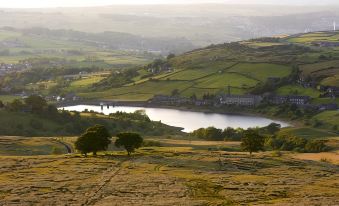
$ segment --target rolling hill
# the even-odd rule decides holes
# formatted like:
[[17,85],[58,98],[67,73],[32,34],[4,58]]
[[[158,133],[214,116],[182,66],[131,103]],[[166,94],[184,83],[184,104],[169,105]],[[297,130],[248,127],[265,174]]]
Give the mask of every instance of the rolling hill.
[[283,95],[293,94],[296,90],[299,95],[307,95],[315,98],[319,97],[320,92],[312,88],[304,88],[300,85],[296,83],[297,78],[311,79],[325,86],[338,85],[337,76],[339,73],[338,67],[339,57],[339,45],[337,41],[339,38],[339,32],[316,32],[311,33],[277,37],[255,39],[244,41],[214,45],[200,49],[194,50],[172,58],[170,58],[157,65],[151,64],[138,70],[139,76],[135,77],[132,82],[121,86],[89,93],[82,93],[83,97],[116,100],[144,101],[157,94],[170,95],[173,90],[178,89],[181,96],[189,97],[194,94],[199,97],[207,93],[214,94],[221,92],[226,92],[230,85],[232,94],[242,94],[253,93],[255,90],[271,81],[276,84],[276,92]]
[[123,64],[138,65],[146,63],[156,56],[162,54],[167,54],[171,52],[181,52],[188,51],[195,48],[190,41],[183,38],[148,38],[140,36],[117,32],[88,33],[71,30],[52,30],[45,28],[38,28],[38,27],[22,29],[17,29],[9,27],[0,28],[0,63],[15,63],[29,58],[40,57],[52,57],[65,58],[69,60],[75,60],[79,61],[89,59],[101,60],[109,64],[119,65]]

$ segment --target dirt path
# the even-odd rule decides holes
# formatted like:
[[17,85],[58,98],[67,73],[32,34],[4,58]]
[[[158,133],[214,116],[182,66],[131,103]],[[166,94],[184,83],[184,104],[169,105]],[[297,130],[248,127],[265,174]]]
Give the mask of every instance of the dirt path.
[[74,153],[74,150],[72,146],[67,143],[64,142],[59,140],[54,140],[55,142],[60,144],[64,146],[66,149],[68,154]]
[[122,169],[121,166],[126,160],[121,160],[119,163],[115,164],[104,172],[100,181],[96,188],[93,189],[93,192],[90,193],[89,196],[86,201],[82,204],[80,205],[93,205],[102,198],[102,196],[101,192],[103,189],[120,171]]

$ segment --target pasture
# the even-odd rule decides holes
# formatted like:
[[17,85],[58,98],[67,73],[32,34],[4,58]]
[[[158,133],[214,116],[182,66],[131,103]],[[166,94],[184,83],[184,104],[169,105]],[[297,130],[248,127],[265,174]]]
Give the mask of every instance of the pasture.
[[279,95],[294,95],[309,96],[313,98],[318,98],[321,93],[317,90],[312,88],[305,88],[299,85],[286,85],[288,86],[284,86],[277,89],[276,92]]
[[239,74],[247,75],[251,78],[255,79],[256,80],[265,82],[269,77],[276,77],[280,78],[285,77],[289,75],[291,71],[291,67],[283,65],[272,64],[266,63],[240,63],[231,68],[229,71],[232,72],[241,73]]

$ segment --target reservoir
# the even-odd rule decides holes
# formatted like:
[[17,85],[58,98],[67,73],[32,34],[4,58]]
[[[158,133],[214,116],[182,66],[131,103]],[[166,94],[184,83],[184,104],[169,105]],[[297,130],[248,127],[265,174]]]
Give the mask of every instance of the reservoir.
[[107,115],[114,113],[118,111],[130,113],[134,112],[138,110],[144,110],[151,120],[156,121],[160,121],[165,124],[169,125],[183,128],[183,132],[189,132],[203,127],[204,128],[211,126],[222,129],[229,127],[237,128],[240,127],[245,129],[251,127],[263,127],[268,125],[273,122],[280,124],[283,128],[289,126],[287,123],[266,118],[246,115],[228,114],[209,113],[188,111],[178,110],[174,109],[154,108],[141,107],[121,106],[114,107],[110,106],[108,109],[105,105],[102,110],[101,106],[85,105],[75,105],[77,106],[62,107],[68,111],[76,111],[81,112],[85,110],[98,112]]

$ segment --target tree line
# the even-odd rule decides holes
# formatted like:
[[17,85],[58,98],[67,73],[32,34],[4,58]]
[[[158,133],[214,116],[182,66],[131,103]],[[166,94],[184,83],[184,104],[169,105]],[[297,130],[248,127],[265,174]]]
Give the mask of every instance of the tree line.
[[79,135],[90,126],[98,124],[105,126],[111,134],[115,135],[122,132],[127,131],[135,132],[144,135],[158,136],[166,134],[181,134],[180,129],[166,125],[156,121],[151,121],[144,111],[137,111],[133,113],[117,112],[104,117],[101,114],[93,112],[71,112],[64,110],[58,110],[54,105],[48,104],[44,98],[36,95],[32,95],[24,99],[16,99],[11,102],[5,104],[5,103],[0,102],[0,112],[11,117],[21,117],[5,124],[0,124],[0,134],[5,135],[32,136],[56,136],[60,135],[64,136]]
[[325,140],[321,140],[307,139],[302,137],[298,137],[291,134],[280,133],[281,125],[276,123],[272,123],[266,127],[258,128],[253,128],[245,129],[239,128],[235,129],[229,127],[223,130],[215,128],[216,127],[201,128],[190,133],[189,135],[192,137],[198,138],[210,141],[241,141],[241,146],[242,150],[250,152],[250,153],[259,151],[268,150],[290,151],[303,152],[323,152],[329,150]]

